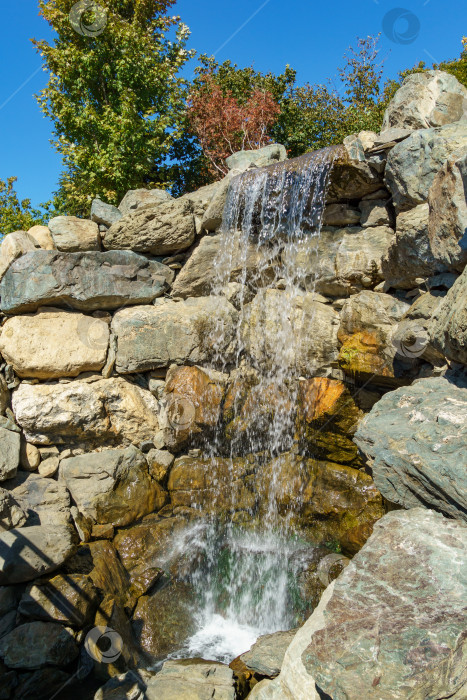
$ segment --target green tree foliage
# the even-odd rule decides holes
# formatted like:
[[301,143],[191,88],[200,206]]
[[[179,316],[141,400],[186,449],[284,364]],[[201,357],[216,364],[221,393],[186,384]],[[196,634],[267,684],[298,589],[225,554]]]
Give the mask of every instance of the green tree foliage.
[[[59,200],[62,208],[70,214],[87,215],[93,197],[98,196],[115,205],[127,190],[144,186],[166,186],[168,174],[166,160],[181,134],[184,99],[183,82],[178,76],[179,71],[192,54],[185,48],[190,31],[178,18],[166,14],[176,0],[101,0],[100,5],[106,13],[106,27],[98,36],[84,36],[74,30],[68,15],[76,0],[39,0],[40,12],[53,28],[57,36],[52,46],[45,41],[34,41],[50,73],[48,84],[37,98],[43,112],[52,119],[54,126],[54,146],[62,156],[65,168],[60,180]],[[91,25],[96,16],[83,17],[84,25]]]
[[20,201],[14,186],[17,179],[16,177],[10,177],[6,181],[0,180],[0,240],[7,234],[15,231],[22,230],[26,231],[34,225],[42,225],[46,224],[50,217],[49,205],[44,205],[46,210],[42,211],[32,208],[30,200],[26,199]]

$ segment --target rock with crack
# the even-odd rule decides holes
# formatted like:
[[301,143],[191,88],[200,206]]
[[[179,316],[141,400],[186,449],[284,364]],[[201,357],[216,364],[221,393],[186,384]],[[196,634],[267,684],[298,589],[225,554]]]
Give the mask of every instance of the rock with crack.
[[70,521],[70,496],[65,486],[54,479],[41,477],[40,475],[19,471],[15,478],[8,481],[8,487],[11,495],[27,515],[27,525],[67,525]]
[[422,505],[435,509],[450,517],[467,520],[467,477],[465,467],[465,437],[467,429],[467,389],[457,386],[446,378],[439,377],[420,380],[411,386],[386,394],[373,408],[359,426],[355,440],[360,449],[367,457],[371,466],[375,483],[385,498],[406,508]]
[[285,653],[296,634],[296,629],[284,632],[278,632],[271,634],[260,636],[249,651],[241,655],[240,658],[245,665],[254,672],[260,675],[273,678],[279,674],[281,669]]
[[56,249],[63,252],[100,251],[100,238],[98,225],[93,221],[82,219],[72,216],[58,216],[49,221],[48,227],[51,233]]
[[165,662],[160,672],[155,675],[147,684],[146,693],[147,700],[179,700],[186,698],[192,700],[204,700],[210,698],[216,698],[216,700],[235,700],[236,695],[234,679],[232,670],[227,666],[218,662],[199,659],[192,660],[170,660]]
[[434,347],[446,357],[451,360],[467,365],[467,267],[448,292],[441,304],[437,307],[429,324],[429,334]]

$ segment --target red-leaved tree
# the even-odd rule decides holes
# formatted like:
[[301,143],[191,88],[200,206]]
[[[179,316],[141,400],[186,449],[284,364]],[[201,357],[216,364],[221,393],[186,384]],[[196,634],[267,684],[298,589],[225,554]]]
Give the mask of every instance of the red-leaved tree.
[[268,132],[276,121],[281,109],[270,92],[256,88],[245,103],[240,103],[230,90],[222,90],[211,74],[203,77],[200,85],[190,95],[187,110],[188,119],[191,130],[197,138],[210,165],[211,173],[218,178],[223,177],[228,171],[224,161],[230,155],[240,150],[261,148],[271,141]]

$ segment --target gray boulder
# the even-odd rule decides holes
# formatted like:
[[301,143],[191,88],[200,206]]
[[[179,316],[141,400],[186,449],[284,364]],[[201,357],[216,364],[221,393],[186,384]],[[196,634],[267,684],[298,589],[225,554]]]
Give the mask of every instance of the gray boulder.
[[[380,190],[383,185],[381,172],[384,168],[384,160],[377,162],[365,153],[366,142],[364,135],[369,132],[362,132],[357,135],[352,135],[345,138],[343,147],[335,147],[342,149],[336,151],[336,157],[330,174],[327,201],[331,203],[344,199],[360,199],[367,195]],[[376,156],[376,161],[381,160],[380,156]]]
[[467,120],[441,127],[416,131],[408,138],[395,146],[389,153],[385,175],[386,183],[393,196],[393,201],[397,211],[406,210],[427,201],[430,188],[437,174],[447,159],[457,153],[462,155],[467,147]]
[[359,426],[354,439],[360,449],[369,460],[375,484],[385,498],[406,508],[422,505],[435,509],[447,516],[467,520],[467,476],[465,468],[465,437],[467,429],[467,389],[460,387],[443,377],[421,379],[411,386],[398,389],[385,395],[373,408]]
[[230,175],[221,180],[201,220],[201,229],[208,232],[214,232],[218,230],[222,224],[224,208],[226,203],[230,184],[232,178]]
[[374,226],[390,226],[390,220],[385,200],[362,200],[359,205],[359,207],[361,214],[361,224],[363,227]]
[[410,75],[405,79],[389,104],[384,114],[382,131],[392,128],[423,129],[434,127],[439,127],[461,120],[467,120],[467,89],[451,74],[436,69]]
[[11,496],[22,510],[26,513],[28,519],[27,526],[39,525],[50,526],[56,524],[67,525],[70,521],[70,496],[65,486],[54,479],[43,477],[37,474],[31,474],[20,471],[8,484]]
[[338,227],[350,225],[355,225],[360,223],[360,218],[361,214],[359,210],[344,203],[334,203],[325,207],[323,215],[323,224],[326,226],[334,226]]
[[152,206],[174,199],[167,191],[159,189],[154,189],[150,190],[142,188],[143,189],[132,190],[128,191],[123,198],[118,207],[118,209],[124,217],[128,214],[133,213],[139,208],[146,206]]
[[191,298],[180,303],[165,299],[153,306],[146,306],[123,309],[115,314],[112,323],[112,330],[117,338],[117,348],[116,368],[119,373],[141,372],[160,367],[167,367],[171,364],[199,363],[215,359],[216,355],[227,361],[233,350],[232,343],[234,339],[238,312],[224,297],[207,297]]
[[287,152],[285,146],[278,144],[271,144],[262,148],[255,150],[246,150],[235,153],[227,158],[225,162],[230,171],[235,170],[243,171],[251,167],[265,167],[287,159]]
[[191,246],[195,238],[195,227],[192,202],[186,199],[172,199],[160,202],[148,206],[140,207],[134,212],[128,213],[103,234],[103,247],[108,250],[122,250],[126,249],[156,255],[162,255],[179,252],[185,250]]
[[17,627],[0,640],[0,654],[8,668],[37,669],[47,666],[66,666],[78,656],[79,650],[74,638],[73,632],[59,624],[36,621],[23,624]]
[[91,208],[91,220],[96,223],[108,227],[120,220],[124,214],[116,207],[96,198],[93,200]]
[[124,450],[111,449],[61,460],[59,481],[66,485],[81,515],[94,524],[111,524],[117,527],[125,526],[153,512],[161,509],[166,501],[166,494],[158,484],[150,478],[146,461],[143,452],[132,446]]
[[467,365],[467,267],[448,292],[442,303],[436,310],[430,323],[429,330],[431,340],[435,348],[441,352],[447,358]]
[[315,631],[301,658],[306,670],[321,692],[335,699],[358,700],[392,700],[399,698],[434,700],[441,698],[464,698],[467,685],[465,623],[461,608],[467,596],[467,583],[465,567],[465,552],[467,544],[467,528],[464,523],[448,519],[423,507],[411,510],[390,512],[375,524],[373,534],[336,581],[324,613],[324,627]]
[[49,221],[48,227],[57,250],[64,252],[73,252],[96,251],[100,250],[100,241],[98,225],[93,221],[82,219],[72,216],[58,216]]
[[15,476],[20,462],[20,433],[0,426],[0,481],[4,481]]
[[0,570],[0,585],[10,585],[29,581],[58,569],[76,550],[75,532],[71,526],[58,525],[24,527],[0,533],[0,547],[1,551]]
[[115,309],[127,304],[139,304],[150,303],[164,293],[173,280],[174,272],[165,266],[129,251],[113,251],[102,253],[65,253],[42,250],[26,254],[12,264],[5,275],[0,285],[1,307],[5,313],[14,314],[37,310],[41,306],[47,305],[72,307],[76,309],[91,311],[102,309]]
[[433,255],[438,264],[452,270],[462,272],[467,263],[467,153],[460,157],[454,156],[446,161],[436,176],[430,189],[428,198],[430,208],[429,225],[429,239]]
[[426,278],[434,274],[437,266],[431,250],[428,232],[429,208],[427,203],[415,207],[398,215],[396,233],[382,262],[382,271],[387,285],[395,288],[412,289],[417,286],[417,278]]
[[254,672],[264,676],[273,677],[277,676],[280,672],[286,651],[296,634],[296,630],[289,630],[291,631],[279,632],[259,637],[250,650],[240,656],[241,661],[250,669]]
[[146,700],[180,700],[184,698],[191,700],[207,700],[212,697],[218,700],[235,700],[236,694],[233,673],[229,667],[218,662],[194,659],[189,661],[183,660],[170,660],[165,662],[160,672],[148,681],[146,691]]
[[16,501],[11,493],[5,489],[0,488],[0,532],[23,526],[27,520],[27,515]]

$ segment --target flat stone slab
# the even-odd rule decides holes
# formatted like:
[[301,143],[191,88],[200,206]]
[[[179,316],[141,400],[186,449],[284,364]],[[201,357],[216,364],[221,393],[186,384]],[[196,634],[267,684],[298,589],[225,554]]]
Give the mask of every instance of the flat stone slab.
[[194,659],[180,661],[166,661],[161,671],[152,679],[148,683],[146,691],[147,700],[212,700],[234,700],[236,696],[234,685],[233,672],[229,667],[220,663]]
[[453,696],[460,699],[466,697],[467,683],[465,620],[465,606],[467,599],[467,570],[465,556],[467,549],[467,526],[460,521],[450,520],[423,507],[406,511],[393,511],[382,518],[375,526],[373,535],[335,582],[335,587],[324,613],[325,626],[313,634],[311,642],[302,655],[303,664],[319,688],[335,700],[402,700],[409,699],[436,700]]
[[173,280],[174,274],[168,267],[130,251],[64,253],[56,251],[37,250],[26,254],[11,264],[0,285],[1,308],[4,313],[14,314],[37,310],[41,306],[50,305],[91,311],[105,309],[116,309],[125,305],[150,303],[164,293]]

